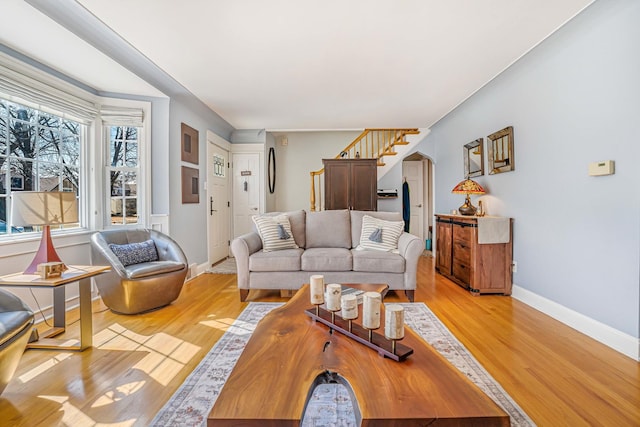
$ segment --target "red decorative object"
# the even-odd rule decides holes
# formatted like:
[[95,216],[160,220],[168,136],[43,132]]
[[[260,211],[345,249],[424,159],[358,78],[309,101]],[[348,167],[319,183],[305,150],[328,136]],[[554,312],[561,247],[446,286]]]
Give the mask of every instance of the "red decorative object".
[[38,274],[38,265],[42,263],[55,262],[62,262],[54,247],[50,231],[50,225],[43,225],[42,237],[38,251],[36,253],[34,258],[31,263],[24,272],[24,274]]

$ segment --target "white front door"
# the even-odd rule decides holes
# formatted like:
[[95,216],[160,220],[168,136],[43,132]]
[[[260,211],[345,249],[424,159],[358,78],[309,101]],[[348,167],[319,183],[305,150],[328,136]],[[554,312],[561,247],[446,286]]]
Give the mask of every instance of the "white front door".
[[260,164],[260,155],[257,153],[233,153],[232,157],[233,191],[233,238],[252,231],[252,216],[260,213],[260,178],[262,171]]
[[409,232],[424,240],[424,214],[423,191],[423,161],[403,161],[403,175],[409,187],[410,201],[410,224]]
[[213,264],[229,256],[230,225],[229,214],[230,209],[229,196],[229,152],[216,144],[209,139],[207,147],[207,202],[208,224],[208,241],[209,265]]

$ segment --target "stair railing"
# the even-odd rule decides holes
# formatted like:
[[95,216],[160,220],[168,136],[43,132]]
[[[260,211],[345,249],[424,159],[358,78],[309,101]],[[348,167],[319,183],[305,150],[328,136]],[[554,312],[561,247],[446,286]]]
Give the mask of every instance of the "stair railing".
[[[394,129],[374,129],[366,129],[351,143],[335,157],[337,159],[342,158],[349,159],[360,158],[369,159],[374,158],[378,160],[378,166],[384,166],[384,156],[389,156],[397,154],[394,147],[400,145],[407,145],[406,136],[407,135],[420,133],[417,128]],[[310,172],[311,177],[310,198],[310,211],[323,210],[324,190],[322,176],[324,173],[324,168]]]

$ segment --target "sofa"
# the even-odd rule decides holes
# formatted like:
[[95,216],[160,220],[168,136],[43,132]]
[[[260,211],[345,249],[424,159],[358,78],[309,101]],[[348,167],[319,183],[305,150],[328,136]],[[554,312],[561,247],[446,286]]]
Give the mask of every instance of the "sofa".
[[[232,240],[231,250],[236,260],[238,285],[241,301],[246,300],[251,289],[297,290],[304,284],[309,283],[310,275],[323,274],[326,283],[386,283],[390,290],[403,291],[412,303],[416,287],[417,262],[423,251],[422,241],[414,235],[404,232],[401,214],[396,212],[341,210],[330,210],[311,212],[301,211],[277,212],[254,216],[254,230]],[[273,244],[269,240],[269,233],[259,228],[262,221],[268,222],[271,217],[283,222],[272,229],[272,237],[277,240],[276,245],[286,246],[273,248]],[[262,246],[266,242],[271,249]]]

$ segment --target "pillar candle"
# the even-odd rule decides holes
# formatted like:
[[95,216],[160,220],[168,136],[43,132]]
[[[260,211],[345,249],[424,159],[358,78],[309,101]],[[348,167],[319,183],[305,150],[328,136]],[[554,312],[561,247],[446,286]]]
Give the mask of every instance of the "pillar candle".
[[378,329],[380,326],[380,316],[381,294],[377,292],[365,292],[363,295],[363,327],[370,329]]
[[357,319],[358,315],[358,304],[356,295],[345,295],[341,297],[341,304],[342,308],[341,317],[346,320],[350,320]]
[[385,312],[385,337],[389,339],[398,340],[404,338],[404,309],[402,306],[395,304],[391,304],[386,307]]
[[326,287],[326,306],[327,310],[332,311],[339,311],[341,308],[341,284],[328,284]]
[[324,279],[323,275],[312,275],[310,278],[310,294],[311,304],[319,305],[324,303]]

